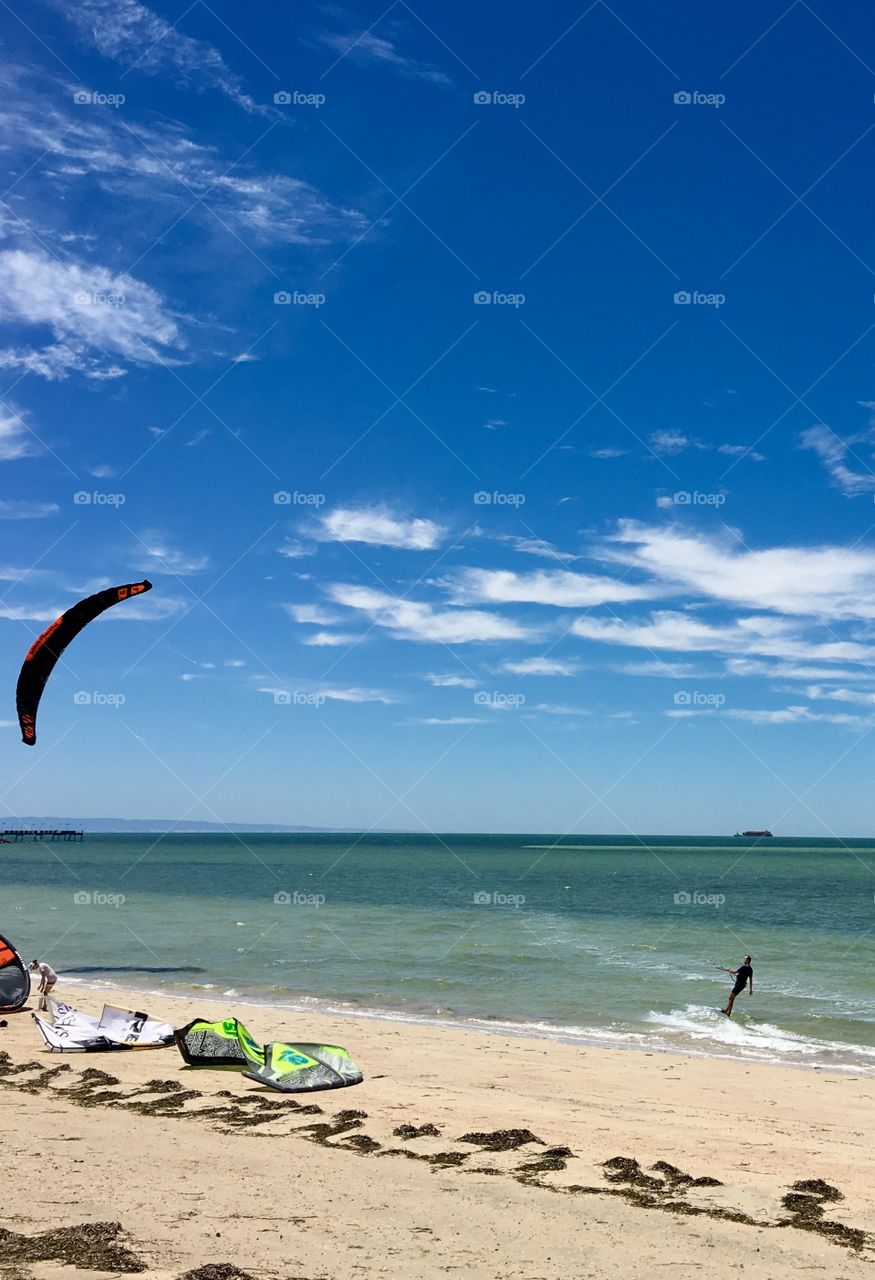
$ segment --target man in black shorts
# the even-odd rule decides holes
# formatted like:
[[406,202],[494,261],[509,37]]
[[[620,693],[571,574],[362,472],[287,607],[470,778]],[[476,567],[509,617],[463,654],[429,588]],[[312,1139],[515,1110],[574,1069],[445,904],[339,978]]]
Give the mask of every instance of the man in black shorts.
[[736,997],[749,985],[750,994],[752,994],[752,983],[753,973],[750,955],[745,955],[743,964],[737,969],[723,969],[735,977],[734,986],[728,998],[727,1007],[720,1011],[730,1018]]

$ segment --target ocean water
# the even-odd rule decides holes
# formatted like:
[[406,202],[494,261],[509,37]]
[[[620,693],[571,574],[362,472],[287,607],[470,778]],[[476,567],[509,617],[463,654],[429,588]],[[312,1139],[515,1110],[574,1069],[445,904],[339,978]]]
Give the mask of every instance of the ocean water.
[[[246,1002],[463,1025],[576,1042],[715,1055],[873,1074],[875,1065],[875,841],[747,840],[743,838],[357,835],[230,835],[88,836],[82,844],[20,843],[0,847],[0,928],[26,956],[48,959],[63,976],[60,991],[73,1000],[77,984],[173,994],[200,992],[238,1012]],[[717,966],[737,967],[746,951],[754,956],[754,996],[740,995],[732,1021],[719,1014],[731,981]]]

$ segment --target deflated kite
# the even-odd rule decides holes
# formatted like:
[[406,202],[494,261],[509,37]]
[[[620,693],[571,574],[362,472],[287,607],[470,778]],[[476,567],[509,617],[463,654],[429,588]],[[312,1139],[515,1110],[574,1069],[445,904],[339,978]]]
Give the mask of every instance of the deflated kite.
[[49,1049],[56,1052],[99,1052],[161,1048],[174,1042],[174,1030],[169,1024],[152,1019],[145,1013],[119,1009],[105,1004],[99,1020],[49,996],[47,1000],[49,1019],[44,1018],[37,1014],[32,1015]]
[[256,1070],[244,1071],[245,1077],[284,1092],[296,1092],[322,1090],[349,1086],[363,1082],[363,1076],[344,1048],[315,1044],[286,1044],[273,1042],[264,1047],[264,1063]]
[[16,1012],[24,1006],[29,996],[31,987],[30,974],[25,964],[11,943],[0,934],[0,1013]]
[[202,1019],[196,1019],[175,1032],[176,1043],[186,1063],[191,1066],[202,1067],[236,1067],[259,1065],[264,1061],[264,1051],[235,1016],[219,1022],[208,1022]]
[[26,655],[17,683],[16,698],[18,716],[24,744],[34,746],[36,741],[36,718],[38,706],[46,683],[63,651],[85,626],[111,606],[124,600],[150,590],[153,585],[147,580],[140,582],[108,588],[82,600],[60,615],[35,641]]
[[273,1042],[263,1047],[258,1045],[237,1018],[232,1017],[217,1023],[196,1019],[175,1033],[177,1045],[185,1061],[191,1066],[245,1068],[242,1075],[263,1085],[285,1092],[300,1092],[337,1088],[361,1083],[364,1077],[344,1048],[310,1043],[288,1044]]

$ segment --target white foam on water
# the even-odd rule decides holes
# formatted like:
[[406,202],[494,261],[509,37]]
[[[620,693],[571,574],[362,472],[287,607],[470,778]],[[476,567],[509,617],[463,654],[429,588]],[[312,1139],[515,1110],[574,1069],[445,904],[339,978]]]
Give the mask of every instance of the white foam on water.
[[852,1067],[866,1065],[875,1069],[875,1047],[815,1038],[780,1027],[768,1022],[756,1022],[743,1013],[729,1018],[716,1009],[698,1005],[688,1005],[684,1008],[663,1012],[651,1011],[645,1019],[646,1023],[662,1028],[667,1040],[678,1047],[684,1042],[711,1047],[738,1056],[773,1062],[797,1063]]

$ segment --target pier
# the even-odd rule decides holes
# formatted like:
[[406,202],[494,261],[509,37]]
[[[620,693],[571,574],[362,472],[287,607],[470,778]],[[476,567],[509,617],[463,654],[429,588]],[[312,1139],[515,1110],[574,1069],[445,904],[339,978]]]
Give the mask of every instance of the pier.
[[0,830],[0,842],[9,843],[31,840],[35,841],[48,840],[46,841],[81,842],[84,837],[84,830],[56,828],[54,829],[10,829]]

